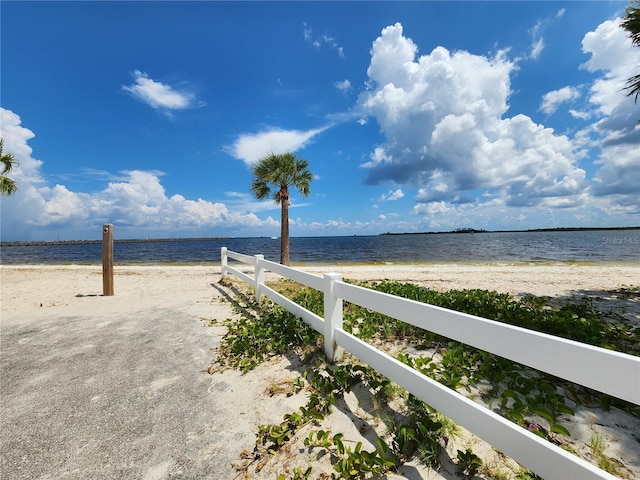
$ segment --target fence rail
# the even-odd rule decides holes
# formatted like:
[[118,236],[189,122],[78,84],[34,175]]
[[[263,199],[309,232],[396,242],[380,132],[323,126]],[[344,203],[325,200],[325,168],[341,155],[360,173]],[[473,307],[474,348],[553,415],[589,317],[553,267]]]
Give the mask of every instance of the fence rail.
[[[262,255],[251,256],[229,251],[224,246],[221,250],[221,270],[223,278],[231,273],[253,287],[258,301],[263,295],[299,317],[324,336],[325,356],[335,362],[343,348],[391,380],[545,479],[615,479],[612,475],[560,448],[417,371],[343,330],[342,301],[350,302],[447,337],[630,402],[640,405],[640,358],[454,311],[402,298],[343,282],[340,274],[330,273],[320,276],[265,260]],[[324,319],[276,292],[264,284],[264,273],[268,270],[324,293]],[[229,265],[228,257],[253,267],[253,277]]]

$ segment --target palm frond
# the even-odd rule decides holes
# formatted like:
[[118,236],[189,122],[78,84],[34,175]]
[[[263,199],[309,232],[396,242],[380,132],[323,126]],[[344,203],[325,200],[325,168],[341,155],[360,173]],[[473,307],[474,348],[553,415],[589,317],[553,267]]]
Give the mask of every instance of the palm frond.
[[640,46],[640,2],[636,1],[637,6],[630,5],[626,11],[626,15],[620,25],[629,33],[629,36],[634,44],[635,46]]
[[0,162],[2,165],[2,170],[0,178],[0,196],[9,196],[14,194],[18,190],[17,183],[4,175],[12,171],[13,167],[19,163],[11,153],[3,153],[3,139],[0,137]]
[[276,202],[280,203],[284,192],[288,193],[288,188],[292,186],[299,190],[302,196],[308,196],[310,189],[310,183],[313,177],[308,168],[308,162],[295,156],[293,153],[278,154],[270,153],[263,158],[254,166],[252,171],[254,179],[251,188],[256,198],[260,199],[269,198],[272,189],[274,190],[273,197]]
[[626,96],[634,96],[634,102],[637,102],[638,98],[640,94],[640,74],[632,76],[628,79],[626,85],[623,90],[629,90]]
[[[619,25],[626,30],[627,30],[629,38],[636,47],[640,47],[640,0],[633,0],[633,1],[626,10],[626,16]],[[640,74],[628,78],[625,88],[624,86],[624,90],[628,90],[627,96],[634,96],[634,102],[637,102],[640,91]]]

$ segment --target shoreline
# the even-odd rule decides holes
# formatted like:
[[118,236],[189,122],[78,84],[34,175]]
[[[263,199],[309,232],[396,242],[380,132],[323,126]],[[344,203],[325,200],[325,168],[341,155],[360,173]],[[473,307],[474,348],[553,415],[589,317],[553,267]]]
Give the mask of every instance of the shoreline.
[[[333,266],[338,268],[383,267],[396,267],[445,266],[454,267],[461,266],[496,267],[545,267],[582,266],[604,267],[608,266],[619,267],[640,268],[640,260],[629,261],[613,260],[608,261],[574,260],[506,261],[463,261],[457,260],[445,261],[439,260],[437,261],[402,261],[394,262],[386,261],[350,262],[292,261],[290,266],[297,269],[314,268],[325,268]],[[183,267],[195,267],[220,268],[220,260],[216,262],[201,261],[197,262],[171,262],[167,261],[157,262],[121,262],[115,261],[114,267],[118,268],[139,267],[156,267],[160,268]],[[0,268],[39,267],[102,267],[101,261],[94,261],[90,262],[71,262],[67,263],[53,262],[40,263],[28,262],[18,262],[0,263]],[[277,260],[269,260],[277,264]]]
[[[322,238],[359,236],[364,237],[391,236],[416,235],[475,234],[514,233],[576,232],[593,231],[619,231],[640,230],[640,225],[636,226],[600,227],[559,227],[504,230],[491,230],[468,228],[446,231],[399,232],[385,232],[376,234],[358,235],[327,235],[290,237],[293,238]],[[211,237],[183,237],[135,238],[114,239],[114,243],[144,243],[208,241],[225,241],[233,239],[251,239],[256,238],[263,239],[267,238],[274,239],[274,237],[257,236],[251,237],[238,237],[215,236]],[[12,240],[0,241],[0,247],[11,246],[67,245],[90,244],[102,244],[102,239],[72,239],[62,240]]]

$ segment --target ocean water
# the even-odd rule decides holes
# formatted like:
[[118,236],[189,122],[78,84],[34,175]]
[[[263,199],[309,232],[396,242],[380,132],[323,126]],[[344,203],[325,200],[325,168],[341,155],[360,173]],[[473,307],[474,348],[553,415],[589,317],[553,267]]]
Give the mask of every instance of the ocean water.
[[[640,263],[640,230],[602,230],[596,231],[502,232],[441,234],[416,234],[367,236],[291,237],[290,242],[291,260],[293,264],[338,264],[342,263],[365,264],[420,263],[497,263],[501,264],[520,263]],[[250,255],[263,254],[267,260],[279,261],[280,239],[264,238],[231,238],[189,241],[118,243],[114,244],[114,263],[119,264],[213,264],[220,262],[220,249],[224,246],[230,250]],[[0,250],[0,264],[101,264],[102,246],[98,244],[91,244],[3,246]]]

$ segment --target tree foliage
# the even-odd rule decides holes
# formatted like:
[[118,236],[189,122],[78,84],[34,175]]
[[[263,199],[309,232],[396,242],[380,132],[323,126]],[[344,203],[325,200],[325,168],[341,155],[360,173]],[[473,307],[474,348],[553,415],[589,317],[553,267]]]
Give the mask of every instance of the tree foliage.
[[[640,0],[633,0],[627,8],[625,17],[621,23],[621,26],[627,31],[630,38],[635,46],[640,47]],[[624,90],[628,90],[627,96],[634,96],[634,101],[637,101],[640,94],[640,73],[629,78]]]
[[257,199],[266,199],[270,197],[281,207],[281,256],[280,263],[288,266],[290,262],[289,243],[289,231],[288,208],[290,204],[290,187],[294,187],[299,190],[300,194],[305,197],[310,194],[310,183],[313,177],[306,160],[299,158],[292,153],[277,154],[271,153],[262,158],[253,168],[253,178],[251,189]]
[[13,180],[5,175],[11,172],[14,166],[18,164],[11,153],[3,153],[3,139],[0,138],[0,161],[2,165],[2,172],[0,176],[0,196],[9,196],[15,193],[18,189],[18,188],[14,180]]

